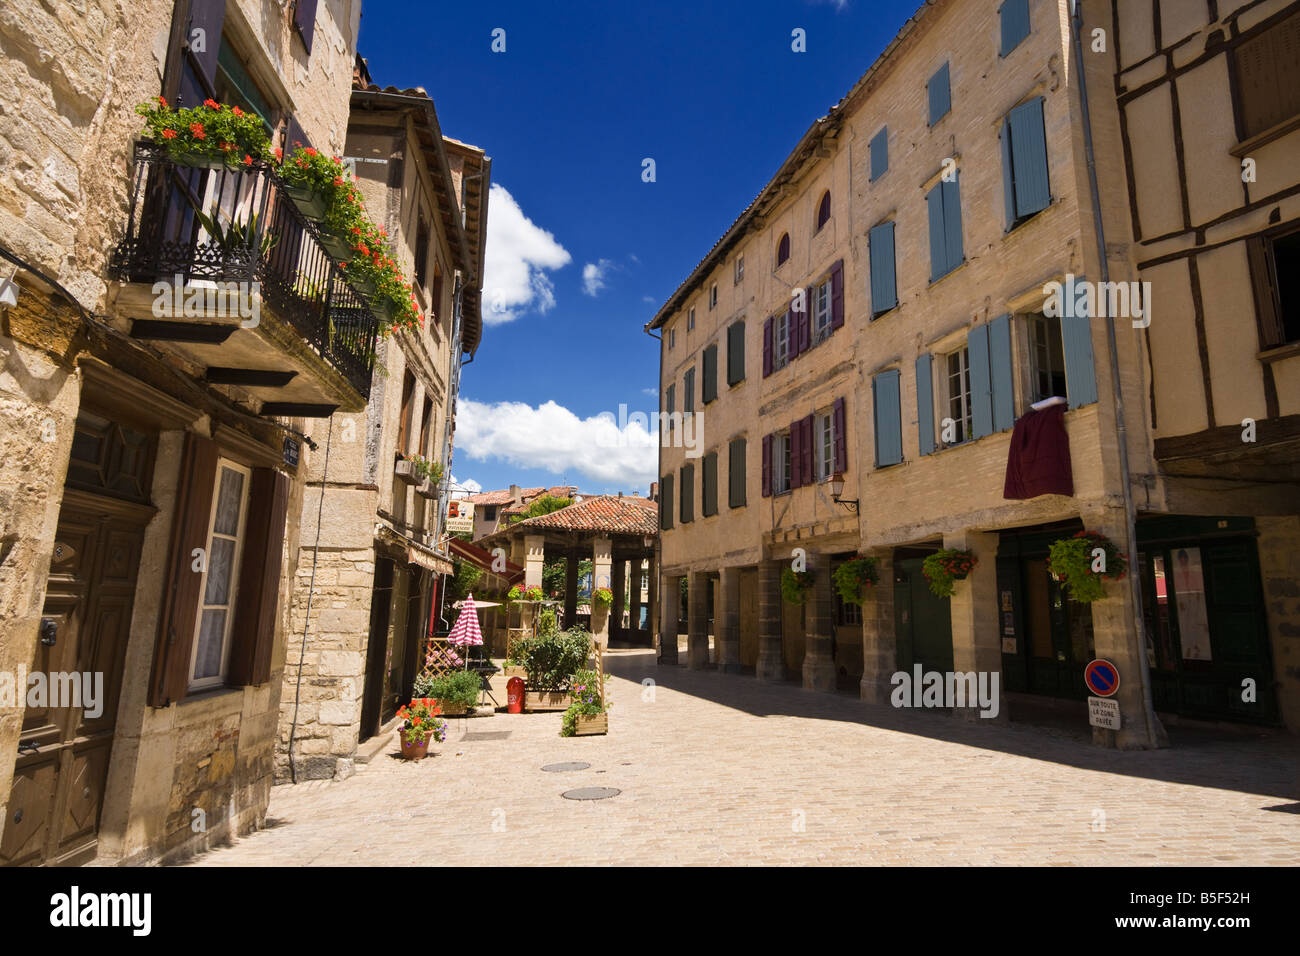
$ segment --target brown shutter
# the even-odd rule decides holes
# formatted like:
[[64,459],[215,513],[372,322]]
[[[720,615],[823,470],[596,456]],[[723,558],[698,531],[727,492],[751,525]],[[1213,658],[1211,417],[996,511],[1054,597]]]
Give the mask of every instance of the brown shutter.
[[803,421],[803,438],[802,449],[804,461],[803,466],[803,478],[804,484],[813,484],[816,480],[816,444],[819,440],[815,435],[815,414],[810,414]]
[[1248,238],[1246,244],[1249,266],[1253,287],[1261,350],[1282,344],[1285,340],[1278,314],[1271,259],[1265,237],[1257,235]]
[[202,573],[193,569],[193,549],[207,549],[217,462],[217,446],[208,439],[188,432],[182,454],[164,587],[149,695],[149,705],[162,708],[185,697],[189,684],[192,649],[196,633]]
[[844,323],[843,267],[843,259],[837,261],[832,265],[831,278],[832,287],[831,298],[831,310],[832,314],[831,325],[832,330],[840,328]]
[[269,680],[271,654],[274,642],[289,488],[289,477],[273,469],[253,469],[248,510],[247,530],[243,548],[229,668],[229,683],[236,686],[263,684]]
[[833,404],[832,420],[834,456],[833,471],[841,473],[847,471],[846,424],[845,399],[837,398]]
[[764,320],[763,329],[763,376],[766,377],[772,373],[773,357],[773,330],[774,320],[770,317]]
[[762,436],[762,445],[761,478],[761,493],[764,498],[772,495],[772,434]]

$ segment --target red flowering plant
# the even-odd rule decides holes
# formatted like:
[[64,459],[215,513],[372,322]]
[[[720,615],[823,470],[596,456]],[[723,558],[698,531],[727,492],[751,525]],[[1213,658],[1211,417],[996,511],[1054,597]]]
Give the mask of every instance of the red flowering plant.
[[446,722],[439,717],[441,711],[436,700],[429,698],[416,698],[398,710],[396,716],[402,721],[401,734],[403,741],[409,744],[417,743],[430,737],[438,743],[444,742],[446,730]]
[[291,154],[281,163],[280,176],[286,184],[320,196],[326,209],[322,223],[326,229],[343,238],[349,238],[352,227],[365,217],[359,191],[350,171],[343,165],[341,158],[327,156],[314,148],[295,141]]
[[955,582],[965,578],[976,565],[978,561],[970,551],[957,549],[941,549],[925,559],[922,564],[922,571],[928,582],[930,590],[938,597],[951,597],[955,589]]
[[1057,580],[1064,583],[1074,601],[1089,603],[1105,597],[1103,579],[1122,580],[1127,573],[1127,559],[1117,546],[1105,536],[1097,532],[1082,529],[1071,537],[1053,542],[1049,550],[1048,569]]
[[180,108],[171,107],[161,95],[154,101],[138,105],[135,111],[145,118],[145,136],[165,150],[169,157],[182,163],[196,159],[218,160],[230,166],[247,165],[270,159],[269,136],[266,126],[256,114],[243,111],[237,106],[226,106],[209,99],[199,106]]

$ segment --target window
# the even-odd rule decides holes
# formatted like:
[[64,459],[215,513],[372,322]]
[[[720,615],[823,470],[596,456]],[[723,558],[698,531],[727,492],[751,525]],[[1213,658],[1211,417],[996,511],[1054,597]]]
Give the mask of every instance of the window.
[[1055,396],[1068,397],[1060,322],[1058,318],[1036,314],[1028,317],[1030,350],[1031,382],[1034,402]]
[[716,515],[718,511],[717,504],[717,466],[718,458],[717,451],[707,453],[702,460],[702,516],[707,517]]
[[710,289],[708,310],[712,311],[716,307],[718,299],[718,287],[716,283],[713,283]]
[[825,281],[815,286],[812,291],[813,299],[813,326],[814,344],[820,343],[831,334],[832,310],[832,281],[828,277]]
[[836,595],[837,613],[837,624],[841,626],[859,626],[862,622],[860,605],[844,601],[837,591]]
[[962,263],[964,257],[962,245],[959,182],[955,179],[951,182],[940,180],[927,195],[932,283],[950,272]]
[[717,398],[717,358],[718,348],[716,344],[712,344],[704,350],[703,355],[702,402],[706,405]]
[[413,400],[416,381],[413,375],[408,370],[404,375],[403,387],[400,410],[400,420],[396,451],[399,455],[406,455],[410,450],[410,437],[412,428],[413,408]]
[[1300,283],[1295,278],[1300,272],[1300,230],[1271,236],[1254,236],[1247,240],[1248,261],[1255,290],[1255,303],[1259,313],[1260,343],[1263,350],[1300,341]]
[[660,490],[660,524],[661,530],[668,530],[673,528],[674,482],[674,478],[672,474],[662,476]]
[[739,321],[729,326],[727,336],[727,382],[729,386],[734,386],[745,379],[745,342],[744,337],[745,325],[743,321]]
[[874,182],[888,170],[888,140],[887,127],[882,127],[871,140],[869,145],[870,159],[870,181]]
[[831,215],[831,197],[829,191],[825,191],[822,196],[819,202],[816,219],[815,232],[819,232],[829,220]]
[[935,73],[928,82],[927,87],[929,110],[929,125],[933,126],[945,115],[950,111],[951,101],[949,74],[949,64],[945,62]]
[[789,360],[789,333],[790,313],[786,312],[775,317],[773,327],[773,371],[785,367]]
[[971,397],[969,348],[963,348],[947,355],[945,359],[947,383],[948,409],[947,417],[952,420],[952,424],[945,423],[945,428],[941,432],[941,438],[948,444],[956,444],[966,441],[971,435]]
[[1031,216],[1050,205],[1051,199],[1043,117],[1043,99],[1039,97],[1013,108],[1004,120],[1000,134],[1003,157],[1003,180],[1006,208],[1007,230],[1011,230]]
[[746,506],[746,439],[742,437],[731,440],[729,447],[729,489],[728,500],[730,508],[737,508]]
[[742,254],[737,257],[735,264],[734,284],[738,285],[743,280],[744,274],[744,256]]
[[695,368],[692,367],[686,370],[683,380],[683,414],[689,414],[695,412]]
[[417,284],[423,289],[427,289],[427,264],[429,253],[430,234],[428,225],[422,213],[418,218],[416,245],[414,255],[414,276]]
[[824,481],[829,480],[834,471],[834,437],[833,418],[830,411],[818,412],[815,418],[814,435],[816,454],[815,465],[816,469],[815,480]]
[[487,522],[495,522],[497,519],[497,505],[486,505],[483,510],[484,512],[484,520]]
[[688,312],[687,331],[692,331],[695,327],[695,308],[691,307]]
[[693,522],[693,487],[694,465],[689,463],[683,465],[680,471],[680,479],[681,483],[680,492],[679,519],[683,524]]
[[773,436],[772,449],[772,487],[773,493],[778,495],[791,491],[791,446],[790,433],[787,431]]
[[1028,36],[1030,29],[1028,0],[1006,0],[999,9],[1001,36],[1000,56],[1005,57],[1013,50]]
[[1233,54],[1236,77],[1235,113],[1242,138],[1247,139],[1285,123],[1300,114],[1300,13],[1296,13],[1239,45]]
[[790,258],[790,239],[788,233],[781,236],[777,246],[776,257],[776,263],[778,267],[785,263]]
[[872,382],[875,449],[875,463],[878,468],[902,462],[900,387],[900,373],[896,368],[875,375]]
[[224,683],[229,661],[231,629],[235,615],[234,603],[246,518],[246,507],[251,470],[230,461],[220,458],[205,553],[206,565],[201,582],[197,629],[190,672],[190,689],[220,686]]
[[872,319],[876,318],[897,306],[895,249],[894,236],[895,224],[891,221],[879,224],[869,231],[869,258]]

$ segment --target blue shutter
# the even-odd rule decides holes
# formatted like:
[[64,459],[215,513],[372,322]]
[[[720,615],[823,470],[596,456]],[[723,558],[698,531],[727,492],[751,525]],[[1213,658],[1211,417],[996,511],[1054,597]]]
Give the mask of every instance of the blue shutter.
[[968,331],[967,342],[971,396],[972,426],[971,437],[978,439],[992,433],[992,409],[989,355],[989,330],[987,325],[981,325]]
[[1005,57],[1028,35],[1030,29],[1028,0],[1006,0],[999,9],[1001,24],[1001,43],[1000,56]]
[[951,182],[941,182],[943,201],[943,222],[947,260],[946,272],[956,268],[963,260],[962,231],[962,222],[960,206],[959,181],[955,180]]
[[916,358],[916,379],[919,451],[922,456],[935,452],[932,370],[932,357],[928,352]]
[[948,272],[946,245],[944,233],[944,222],[942,189],[943,183],[939,182],[926,194],[929,225],[929,237],[931,268],[930,282],[934,281]]
[[1001,142],[1003,183],[1006,218],[1005,230],[1010,231],[1017,222],[1015,188],[1013,178],[1013,169],[1011,135],[1010,127],[1008,121],[1004,118],[999,136]]
[[1048,173],[1043,115],[1043,101],[1040,97],[1012,109],[1008,117],[1010,132],[1017,219],[1028,216],[1048,206],[1051,200]]
[[[1098,401],[1089,317],[1074,315],[1073,303],[1064,302],[1062,311],[1072,313],[1060,317],[1062,343],[1065,367],[1069,408],[1075,408]],[[1084,277],[1077,277],[1076,284],[1084,282]]]
[[993,319],[989,324],[988,341],[992,407],[992,431],[1000,431],[1011,427],[1014,423],[1014,412],[1011,343],[1010,338],[1010,316],[1005,314]]
[[876,181],[888,168],[888,140],[887,127],[882,127],[869,143],[870,161],[870,181]]
[[899,386],[899,371],[895,369],[881,373],[873,378],[873,410],[875,430],[876,466],[880,467],[902,462],[900,391]]
[[869,251],[872,317],[877,316],[897,306],[894,240],[894,222],[886,222],[873,227],[869,233]]
[[949,65],[946,61],[941,68],[932,76],[927,86],[929,103],[929,125],[932,126],[950,110],[950,98]]

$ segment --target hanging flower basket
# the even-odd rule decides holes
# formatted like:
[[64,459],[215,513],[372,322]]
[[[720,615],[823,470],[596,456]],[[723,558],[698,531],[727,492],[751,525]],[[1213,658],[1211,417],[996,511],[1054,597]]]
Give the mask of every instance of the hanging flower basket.
[[606,587],[598,587],[592,591],[591,597],[593,605],[603,608],[608,608],[613,603],[613,593],[611,589]]
[[874,558],[859,555],[837,567],[831,577],[838,594],[845,603],[859,605],[863,603],[863,590],[875,586],[879,580],[878,560]]
[[801,605],[805,602],[808,593],[811,589],[815,580],[814,573],[810,571],[798,572],[787,566],[782,572],[781,583],[781,590],[783,599],[790,604]]
[[1082,530],[1069,538],[1059,539],[1050,545],[1048,567],[1050,573],[1068,589],[1069,597],[1078,602],[1089,603],[1105,598],[1104,579],[1121,580],[1127,575],[1127,559],[1117,546],[1105,536],[1094,531]]
[[928,582],[930,590],[938,597],[951,597],[955,589],[955,582],[966,578],[979,561],[969,550],[953,549],[941,549],[923,560],[922,571]]

